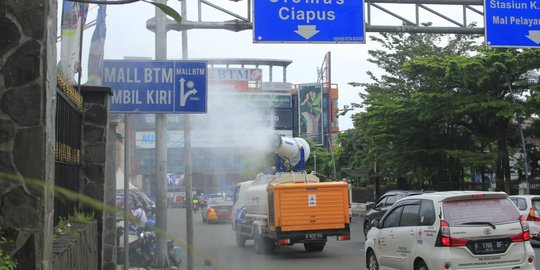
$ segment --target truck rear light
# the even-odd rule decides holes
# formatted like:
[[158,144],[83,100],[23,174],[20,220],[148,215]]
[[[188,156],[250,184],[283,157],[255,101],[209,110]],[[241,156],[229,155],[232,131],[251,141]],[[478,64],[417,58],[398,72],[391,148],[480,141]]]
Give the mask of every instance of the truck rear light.
[[442,220],[440,222],[440,228],[435,246],[445,246],[449,247],[466,246],[469,240],[465,239],[459,238],[454,238],[450,237],[450,229],[449,225],[446,221]]
[[290,239],[278,239],[277,242],[278,245],[289,245],[291,243]]
[[534,258],[535,257],[531,256],[528,258],[528,261],[531,265],[534,261]]
[[351,237],[349,236],[338,236],[337,239],[339,241],[351,240]]

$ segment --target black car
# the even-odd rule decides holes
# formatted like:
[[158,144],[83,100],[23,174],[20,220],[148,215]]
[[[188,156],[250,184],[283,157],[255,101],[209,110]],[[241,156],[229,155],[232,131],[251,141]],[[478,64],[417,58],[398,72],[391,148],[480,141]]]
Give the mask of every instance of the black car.
[[414,195],[422,194],[424,192],[420,191],[394,190],[391,190],[382,195],[377,201],[378,202],[366,205],[367,212],[364,219],[364,235],[366,236],[371,227],[372,220],[376,219],[380,219],[395,202],[402,198]]

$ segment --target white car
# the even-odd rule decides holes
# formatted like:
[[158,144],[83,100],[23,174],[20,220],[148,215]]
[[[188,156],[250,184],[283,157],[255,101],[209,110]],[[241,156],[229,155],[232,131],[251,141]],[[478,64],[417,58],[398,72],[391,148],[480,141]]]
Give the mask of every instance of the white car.
[[530,234],[532,239],[540,241],[540,195],[513,195],[508,197],[514,202],[517,207],[520,213],[525,216],[529,224]]
[[502,192],[451,191],[428,193],[404,198],[395,203],[380,220],[375,219],[365,241],[366,265],[368,270],[387,269],[413,270],[466,269],[518,269],[522,270],[535,269],[535,253],[529,242],[530,237],[528,223],[509,199],[507,194]]

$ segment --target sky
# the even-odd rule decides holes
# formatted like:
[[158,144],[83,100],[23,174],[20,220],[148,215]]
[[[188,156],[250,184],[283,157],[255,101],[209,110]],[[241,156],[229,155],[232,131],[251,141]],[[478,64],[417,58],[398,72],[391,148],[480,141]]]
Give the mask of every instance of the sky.
[[[378,45],[368,39],[376,33],[366,33],[366,44],[325,44],[305,43],[301,44],[281,43],[253,43],[253,30],[246,30],[238,32],[222,30],[194,29],[188,31],[188,58],[199,59],[226,58],[276,59],[293,61],[287,69],[287,81],[293,83],[315,83],[317,79],[317,69],[321,67],[326,53],[331,52],[332,83],[337,85],[339,89],[338,108],[353,103],[362,103],[359,94],[363,89],[349,85],[350,82],[370,82],[366,73],[370,71],[381,74],[377,67],[368,62],[368,50],[376,49]],[[147,3],[137,2],[124,5],[108,5],[107,10],[107,33],[105,45],[105,59],[122,59],[126,57],[155,57],[154,34],[146,28],[146,21],[155,16],[155,8]],[[169,31],[167,37],[167,59],[172,60],[182,59],[181,32]],[[201,10],[202,20],[219,22],[234,19],[229,15],[204,5]],[[220,1],[214,3],[247,18],[247,6],[245,0],[237,2],[229,1]],[[392,4],[386,7],[414,22],[414,5],[402,5]],[[388,15],[378,14],[372,11],[372,24],[399,25],[400,21]],[[83,69],[87,66],[88,53],[93,27],[85,31],[83,39]],[[188,0],[187,19],[195,21],[199,12],[196,0]],[[339,118],[339,129],[344,130],[353,128],[351,113]],[[429,21],[438,26],[446,26],[451,25],[438,18],[421,12],[421,21]],[[445,7],[433,7],[446,14],[456,14],[460,16],[461,11],[459,6]],[[94,21],[98,8],[91,4],[87,22]],[[179,12],[181,10],[179,1],[168,1],[167,4]],[[475,21],[482,23],[482,17],[478,15]],[[275,69],[274,74],[281,74],[281,70]],[[454,16],[457,21],[461,20]]]

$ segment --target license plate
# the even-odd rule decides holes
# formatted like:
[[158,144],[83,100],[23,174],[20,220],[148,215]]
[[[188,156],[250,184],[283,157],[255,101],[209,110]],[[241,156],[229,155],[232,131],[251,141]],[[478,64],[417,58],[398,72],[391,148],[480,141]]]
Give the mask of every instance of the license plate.
[[315,240],[322,239],[323,237],[323,235],[321,234],[307,234],[306,233],[305,238],[311,240]]
[[474,250],[475,254],[481,254],[498,253],[503,252],[506,250],[507,246],[506,242],[502,240],[492,240],[490,241],[486,241],[478,242],[474,243]]

